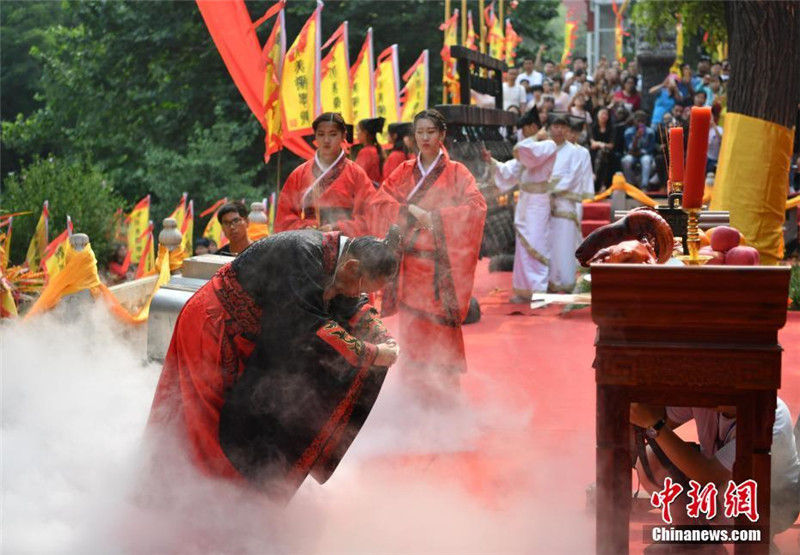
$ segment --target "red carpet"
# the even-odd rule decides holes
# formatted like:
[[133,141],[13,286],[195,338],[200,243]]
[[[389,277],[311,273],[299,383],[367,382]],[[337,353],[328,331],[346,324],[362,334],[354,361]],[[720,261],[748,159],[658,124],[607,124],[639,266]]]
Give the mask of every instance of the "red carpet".
[[[480,440],[478,450],[449,454],[439,453],[395,458],[394,463],[433,476],[456,478],[468,492],[481,498],[488,507],[502,507],[506,496],[524,491],[533,498],[557,495],[559,502],[569,505],[576,521],[576,533],[593,534],[593,519],[585,515],[586,488],[595,479],[595,389],[593,368],[595,326],[591,320],[589,307],[563,313],[563,307],[550,307],[537,311],[508,303],[511,273],[488,273],[488,260],[480,263],[474,294],[480,301],[484,316],[479,323],[463,327],[470,371],[462,379],[462,387],[471,407],[478,409],[488,404],[507,407],[510,413],[531,415],[522,427],[497,427]],[[800,409],[800,313],[790,311],[787,324],[779,336],[785,351],[783,359],[783,387],[779,394],[787,403],[795,420]],[[784,553],[798,552],[797,529],[792,529],[775,539]],[[641,550],[641,531],[631,526],[632,552]],[[531,479],[520,483],[520,464],[526,465],[536,460],[530,471]],[[526,454],[521,459],[510,452]]]

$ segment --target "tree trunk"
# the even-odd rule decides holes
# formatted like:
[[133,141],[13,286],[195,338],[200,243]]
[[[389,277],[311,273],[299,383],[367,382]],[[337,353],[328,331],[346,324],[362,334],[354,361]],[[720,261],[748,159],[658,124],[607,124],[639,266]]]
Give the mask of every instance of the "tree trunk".
[[793,127],[800,97],[800,1],[738,1],[725,3],[731,69],[728,93],[728,110],[776,123],[789,128]]
[[712,209],[730,211],[730,223],[744,234],[749,244],[760,250],[762,264],[776,264],[783,255],[783,228],[793,141],[795,116],[800,98],[800,1],[749,1],[725,2],[731,70],[727,96],[727,114],[723,122],[724,131],[711,205]]
[[652,44],[643,40],[637,40],[637,64],[642,77],[641,94],[641,109],[649,113],[653,111],[655,96],[648,93],[650,88],[663,82],[675,60],[676,54],[673,37],[672,41],[665,41]]

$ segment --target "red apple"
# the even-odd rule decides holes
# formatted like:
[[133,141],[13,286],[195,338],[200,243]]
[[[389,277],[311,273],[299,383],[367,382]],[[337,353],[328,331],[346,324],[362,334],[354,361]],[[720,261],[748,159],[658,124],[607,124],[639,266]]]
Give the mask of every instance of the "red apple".
[[721,252],[713,250],[710,246],[704,246],[699,249],[699,254],[703,255],[707,255],[713,257],[705,264],[710,265],[723,265],[725,262],[725,254]]
[[760,261],[760,256],[758,250],[749,246],[738,246],[729,250],[725,255],[725,265],[745,265],[747,266],[758,265]]
[[725,253],[740,244],[740,232],[734,228],[727,226],[720,226],[715,228],[711,235],[710,244],[711,248],[714,250]]

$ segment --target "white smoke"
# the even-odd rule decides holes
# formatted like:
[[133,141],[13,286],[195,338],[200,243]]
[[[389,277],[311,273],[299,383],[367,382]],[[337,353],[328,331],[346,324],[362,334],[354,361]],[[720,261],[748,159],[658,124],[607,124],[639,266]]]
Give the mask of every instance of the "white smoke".
[[[563,440],[563,449],[555,452],[529,434],[536,415],[526,408],[512,410],[504,403],[482,403],[480,411],[465,401],[443,412],[418,404],[391,371],[371,418],[329,482],[322,487],[309,478],[287,508],[274,507],[261,496],[202,478],[187,470],[175,476],[166,494],[160,485],[145,480],[149,458],[141,441],[161,365],[143,363],[144,349],[100,306],[78,313],[49,314],[29,322],[16,322],[0,327],[0,360],[2,371],[2,553],[376,553],[572,553],[593,551],[593,522],[584,512],[582,492],[586,482],[585,461],[578,460],[574,443]],[[487,391],[498,384],[486,383]]]

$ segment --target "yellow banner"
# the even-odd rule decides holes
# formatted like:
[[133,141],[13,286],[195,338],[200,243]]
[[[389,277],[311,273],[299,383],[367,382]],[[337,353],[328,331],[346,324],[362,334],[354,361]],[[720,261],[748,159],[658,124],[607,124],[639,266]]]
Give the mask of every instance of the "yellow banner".
[[265,45],[264,51],[266,67],[263,98],[265,110],[266,133],[265,140],[266,147],[265,156],[265,162],[269,161],[269,156],[281,148],[281,123],[280,96],[281,71],[285,53],[285,23],[284,10],[280,9],[270,35]]
[[15,318],[18,314],[16,304],[13,295],[12,286],[5,276],[0,273],[0,318]]
[[128,218],[127,237],[127,245],[131,255],[131,263],[138,263],[141,257],[145,247],[146,239],[143,235],[148,227],[150,219],[150,195],[148,195],[138,202],[133,209]]
[[467,48],[476,51],[478,50],[478,39],[474,29],[472,18],[472,13],[469,9],[467,19],[467,36],[464,45]]
[[320,28],[319,24],[321,7],[318,7],[307,21],[286,54],[281,77],[280,96],[283,113],[284,131],[288,133],[303,132],[310,130],[312,122],[319,112],[319,100],[317,91],[319,90],[319,51],[320,43],[319,38]]
[[517,55],[516,50],[518,46],[522,41],[522,38],[516,33],[511,24],[510,19],[506,19],[505,42],[505,59],[508,66],[513,67],[515,59]]
[[187,197],[187,193],[184,192],[181,199],[178,204],[169,217],[175,219],[177,224],[177,229],[180,230],[183,228],[183,222],[185,217]]
[[49,240],[48,233],[49,205],[47,200],[43,205],[42,212],[38,221],[26,255],[26,262],[30,270],[34,271],[38,269],[45,252]]
[[450,47],[458,44],[457,39],[457,24],[459,11],[455,9],[453,15],[438,28],[444,32],[443,43],[443,47],[440,53],[443,61],[443,83],[447,93],[450,97],[449,101],[454,103],[459,101],[459,87],[458,76],[456,68],[456,60],[450,56]]
[[491,57],[503,60],[505,55],[504,50],[505,44],[505,40],[501,23],[492,10],[490,12],[489,19],[487,23],[488,33],[487,39],[488,53]]
[[363,119],[368,119],[375,116],[373,70],[372,28],[369,28],[364,42],[357,58],[350,70],[352,113],[353,123],[357,123]]
[[791,162],[793,130],[772,122],[733,112],[727,112],[725,126],[710,208],[714,210],[730,210],[730,224],[744,235],[748,243],[759,250],[762,264],[774,264],[783,257],[783,228],[786,206],[786,185]]
[[146,233],[145,246],[138,266],[134,278],[137,279],[156,273],[154,248],[153,223],[149,221],[149,226]]
[[427,109],[428,105],[429,69],[429,57],[428,50],[426,49],[403,77],[406,83],[403,92],[403,105],[401,117],[401,121],[408,122],[413,121],[414,116],[421,111]]
[[183,237],[182,248],[185,256],[188,257],[192,256],[193,250],[194,217],[193,204],[193,200],[189,200],[185,218],[181,228],[181,233]]
[[207,238],[214,241],[218,247],[222,246],[221,242],[222,238],[222,229],[217,217],[217,212],[214,213],[208,222],[203,233],[203,237]]
[[69,231],[65,230],[47,246],[46,252],[42,260],[42,265],[46,274],[48,282],[54,278],[65,266],[67,261],[67,254],[70,249],[69,242]]
[[320,92],[322,108],[321,112],[339,112],[347,123],[353,123],[353,108],[350,92],[349,69],[347,41],[347,26],[345,21],[340,29],[342,34],[335,42],[322,63],[321,92]]
[[561,64],[564,65],[568,63],[571,55],[574,42],[575,31],[577,24],[572,21],[565,21],[564,48],[562,53]]
[[679,79],[682,74],[681,71],[681,66],[683,63],[683,54],[684,46],[683,27],[680,19],[680,15],[678,15],[678,22],[676,25],[676,56],[675,61],[670,71],[678,76]]
[[375,73],[375,103],[377,116],[385,118],[387,124],[400,122],[399,79],[397,45],[393,44],[378,56],[378,61]]

